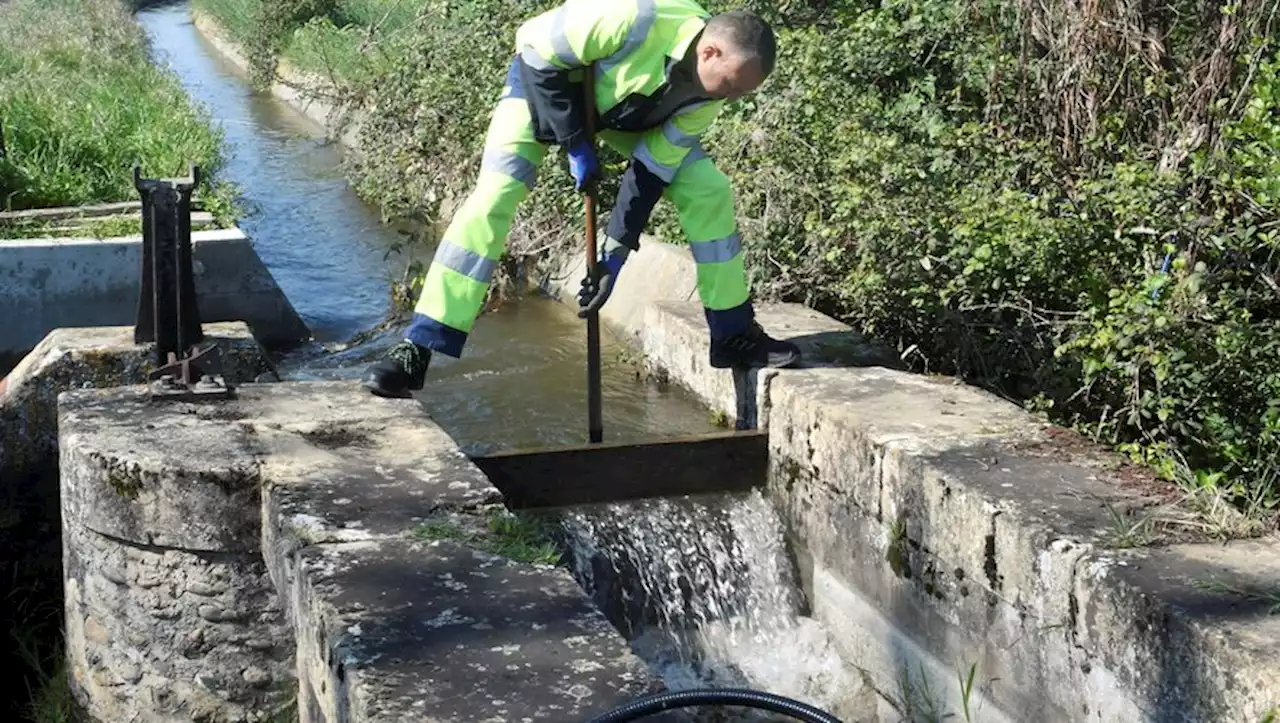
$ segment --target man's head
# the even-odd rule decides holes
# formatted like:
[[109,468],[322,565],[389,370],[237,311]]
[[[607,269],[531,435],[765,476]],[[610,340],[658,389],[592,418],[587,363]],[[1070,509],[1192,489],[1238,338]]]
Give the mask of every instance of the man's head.
[[745,10],[734,10],[711,17],[697,43],[696,74],[703,88],[712,98],[734,100],[755,91],[774,69],[776,42],[773,31],[765,21],[755,14]]

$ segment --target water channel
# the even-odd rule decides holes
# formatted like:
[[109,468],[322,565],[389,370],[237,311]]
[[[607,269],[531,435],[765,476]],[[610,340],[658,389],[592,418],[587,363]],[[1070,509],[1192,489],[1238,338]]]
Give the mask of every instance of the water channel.
[[[387,253],[403,237],[380,221],[378,211],[358,198],[343,178],[341,147],[324,139],[322,129],[300,113],[267,94],[252,92],[243,71],[223,57],[195,28],[185,2],[140,11],[137,17],[150,37],[156,62],[172,67],[192,97],[207,108],[227,139],[227,164],[221,175],[239,186],[249,211],[240,225],[295,308],[313,330],[318,344],[283,360],[282,375],[295,379],[353,379],[397,336],[392,332],[353,348],[344,347],[352,335],[374,327],[386,317],[390,303],[390,279],[400,277],[407,259],[399,253]],[[568,306],[532,294],[481,317],[461,359],[436,356],[419,399],[442,426],[467,447],[508,447],[585,443],[587,419],[585,325]],[[663,390],[639,379],[627,365],[613,362],[625,346],[607,332],[602,334],[604,423],[608,440],[641,440],[701,433],[716,429],[704,407],[678,390]]]
[[[574,572],[590,592],[620,585],[649,600],[648,630],[631,631],[634,645],[674,688],[713,682],[767,689],[836,710],[852,674],[835,655],[824,632],[804,617],[777,513],[765,497],[754,495],[693,500],[666,500],[575,510],[560,520],[574,551]],[[342,153],[311,120],[273,97],[250,90],[245,74],[197,33],[185,2],[141,10],[136,16],[150,38],[156,62],[173,68],[192,97],[207,108],[227,140],[227,164],[220,174],[239,186],[249,214],[240,223],[270,271],[316,336],[316,342],[284,358],[279,366],[285,379],[353,379],[399,335],[392,331],[352,346],[352,336],[378,326],[390,309],[390,279],[399,277],[408,259],[389,251],[402,237],[380,221],[378,211],[356,197],[342,174]],[[434,419],[468,450],[575,444],[586,442],[585,326],[567,306],[534,294],[482,316],[461,359],[436,358],[419,399]],[[718,431],[705,407],[680,389],[659,387],[617,359],[627,345],[606,330],[602,333],[605,440],[645,441]]]

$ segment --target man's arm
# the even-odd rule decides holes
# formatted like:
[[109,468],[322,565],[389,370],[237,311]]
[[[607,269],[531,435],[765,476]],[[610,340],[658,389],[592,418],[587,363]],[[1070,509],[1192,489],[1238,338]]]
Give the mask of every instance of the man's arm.
[[528,77],[526,92],[539,117],[551,127],[559,144],[566,147],[585,139],[583,97],[570,80],[570,73],[613,54],[622,48],[636,23],[640,4],[636,2],[601,2],[597,0],[567,0],[563,5],[526,21],[516,32],[516,45]]
[[699,147],[701,137],[710,127],[724,105],[723,101],[710,101],[681,108],[660,126],[644,133],[633,151],[631,162],[623,177],[607,230],[608,236],[632,250],[638,249],[640,236],[647,224],[653,208],[690,153]]

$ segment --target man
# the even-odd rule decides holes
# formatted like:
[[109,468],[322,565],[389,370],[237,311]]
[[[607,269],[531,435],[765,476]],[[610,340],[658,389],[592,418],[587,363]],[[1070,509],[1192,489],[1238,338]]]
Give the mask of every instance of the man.
[[635,251],[655,203],[664,195],[674,203],[697,265],[697,281],[711,336],[710,363],[714,368],[792,366],[800,360],[797,346],[768,337],[753,317],[730,181],[703,152],[699,141],[725,103],[755,91],[773,70],[776,40],[769,26],[754,14],[737,10],[712,17],[692,0],[568,0],[562,6],[526,21],[516,32],[517,50],[488,130],[478,182],[452,220],[430,265],[406,338],[368,369],[364,383],[377,395],[403,397],[421,388],[432,352],[459,357],[483,302],[518,206],[535,186],[536,173],[551,143],[565,147],[578,191],[588,188],[598,177],[598,161],[585,129],[583,83],[589,65],[594,63],[598,137],[630,159],[602,243],[599,278],[585,278],[579,298],[581,318],[600,309],[608,298],[630,252]]

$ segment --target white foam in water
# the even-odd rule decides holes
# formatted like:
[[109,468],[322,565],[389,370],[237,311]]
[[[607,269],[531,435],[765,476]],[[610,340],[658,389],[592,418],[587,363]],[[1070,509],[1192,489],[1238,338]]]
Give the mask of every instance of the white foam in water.
[[[781,520],[768,500],[756,490],[750,494],[699,499],[665,499],[583,508],[566,513],[561,520],[575,549],[576,576],[593,593],[597,585],[622,588],[621,598],[638,605],[647,600],[650,609],[631,645],[652,666],[670,689],[744,686],[801,700],[848,720],[864,719],[866,711],[849,710],[845,700],[862,687],[861,680],[841,661],[822,625],[801,615],[802,602],[785,545]],[[611,566],[610,579],[595,580],[593,561]],[[760,720],[759,716],[741,715],[731,720]],[[730,720],[721,716],[699,720]]]

